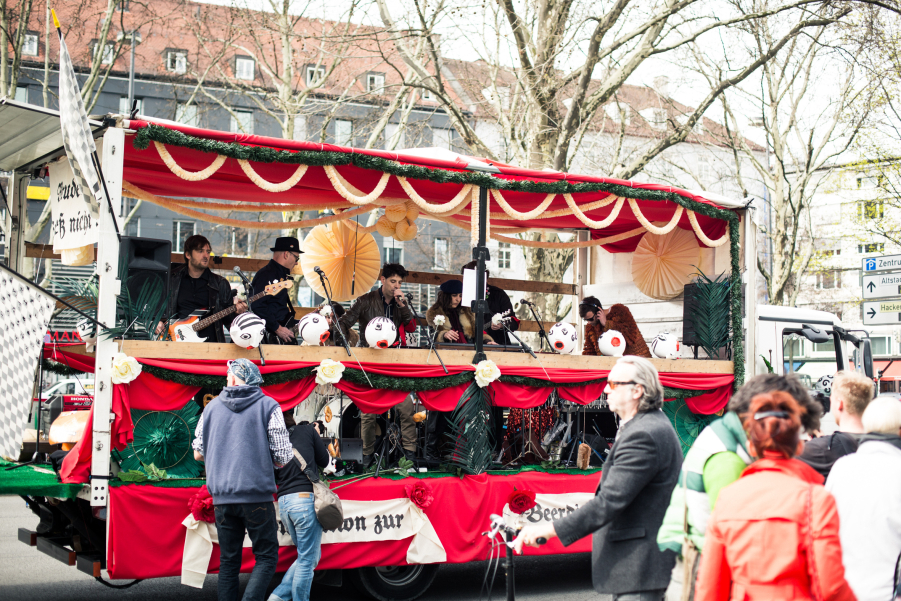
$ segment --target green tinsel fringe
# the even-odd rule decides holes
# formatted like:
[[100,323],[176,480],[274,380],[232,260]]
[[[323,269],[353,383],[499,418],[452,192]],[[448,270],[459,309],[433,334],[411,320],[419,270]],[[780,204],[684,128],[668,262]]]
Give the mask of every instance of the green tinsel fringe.
[[[731,272],[733,291],[731,295],[732,335],[732,340],[734,379],[733,389],[737,391],[744,382],[745,376],[744,337],[742,307],[742,297],[739,240],[739,219],[729,220]],[[755,291],[747,290],[748,300],[745,302],[752,302]],[[745,249],[749,252],[753,252],[757,249]],[[748,324],[748,327],[754,327],[755,324]]]
[[42,361],[42,369],[46,372],[54,373],[59,375],[68,376],[85,373],[82,370],[70,367],[54,361],[44,358]]
[[465,171],[452,171],[402,164],[392,160],[360,154],[328,151],[299,151],[279,150],[267,147],[247,146],[238,143],[214,141],[195,137],[159,125],[151,124],[139,130],[132,143],[137,150],[145,150],[152,141],[259,163],[303,164],[313,166],[337,166],[348,165],[414,179],[431,181],[437,183],[472,184],[482,187],[504,190],[546,194],[583,193],[602,191],[640,200],[670,201],[703,215],[736,223],[739,219],[733,212],[714,207],[670,191],[641,189],[619,184],[590,182],[574,183],[568,181],[546,182],[505,179],[481,172]]

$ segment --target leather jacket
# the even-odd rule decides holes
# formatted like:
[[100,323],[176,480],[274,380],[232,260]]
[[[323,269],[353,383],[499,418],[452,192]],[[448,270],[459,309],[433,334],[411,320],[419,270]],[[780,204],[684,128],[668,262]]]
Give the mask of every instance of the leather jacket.
[[[386,317],[386,308],[380,287],[358,298],[350,309],[340,318],[339,322],[346,330],[359,323],[360,346],[368,346],[365,339],[365,329],[368,323],[376,317]],[[402,325],[407,333],[414,331],[416,327],[414,315],[409,306],[402,307],[396,304],[396,300],[392,299],[390,304],[392,319],[399,333]]]
[[[207,268],[209,279],[209,304],[210,314],[218,312],[232,305],[234,294],[227,280],[213,273]],[[181,283],[185,277],[189,277],[186,264],[176,264],[171,267],[169,279],[168,304],[167,311],[164,317],[174,318],[177,312],[177,301]],[[219,327],[215,327],[215,342],[225,343],[225,337],[222,327],[229,328],[236,315],[233,313],[220,320]]]

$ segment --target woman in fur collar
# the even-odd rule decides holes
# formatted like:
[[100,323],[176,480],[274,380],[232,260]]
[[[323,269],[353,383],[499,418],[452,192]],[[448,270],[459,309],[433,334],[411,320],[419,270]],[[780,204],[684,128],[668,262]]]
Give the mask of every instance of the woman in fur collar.
[[[426,317],[428,324],[438,328],[436,340],[440,342],[470,343],[474,342],[475,317],[471,309],[461,306],[462,300],[462,282],[458,280],[448,280],[441,285],[435,303],[427,312]],[[496,344],[488,333],[482,332],[483,342],[487,344]],[[436,326],[435,321],[436,316],[444,316],[443,324]]]

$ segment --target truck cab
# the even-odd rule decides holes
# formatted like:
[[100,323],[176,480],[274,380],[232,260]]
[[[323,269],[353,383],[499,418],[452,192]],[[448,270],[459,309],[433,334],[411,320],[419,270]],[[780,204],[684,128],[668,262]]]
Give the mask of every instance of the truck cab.
[[827,312],[791,307],[761,305],[757,307],[755,329],[757,355],[754,359],[754,374],[772,372],[780,374],[795,374],[813,394],[819,392],[828,396],[831,389],[831,378],[838,370],[855,370],[873,378],[873,365],[871,348],[867,333],[862,330],[847,330],[835,315]]

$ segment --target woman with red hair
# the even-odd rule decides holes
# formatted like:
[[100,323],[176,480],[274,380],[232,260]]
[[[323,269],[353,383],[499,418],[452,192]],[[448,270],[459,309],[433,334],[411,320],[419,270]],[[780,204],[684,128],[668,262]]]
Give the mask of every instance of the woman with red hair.
[[709,522],[697,582],[695,598],[703,601],[752,600],[788,600],[853,601],[855,596],[845,580],[839,536],[839,521],[835,501],[822,485],[823,477],[806,464],[793,458],[803,448],[799,438],[803,408],[785,392],[757,395],[752,399],[748,413],[742,416],[751,451],[758,459],[743,471],[740,479],[722,490]]

